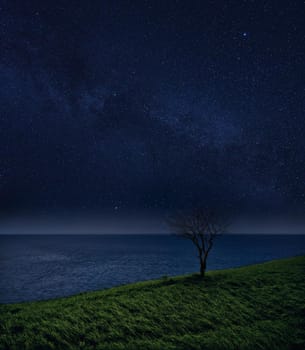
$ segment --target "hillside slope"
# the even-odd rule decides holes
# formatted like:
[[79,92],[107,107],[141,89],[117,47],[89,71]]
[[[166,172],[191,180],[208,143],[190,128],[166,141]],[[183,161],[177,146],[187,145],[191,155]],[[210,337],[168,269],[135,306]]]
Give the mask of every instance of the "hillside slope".
[[209,272],[204,282],[196,275],[138,283],[96,292],[91,292],[71,297],[47,301],[0,306],[0,349],[147,349],[278,349],[305,349],[305,257],[296,257],[237,269]]

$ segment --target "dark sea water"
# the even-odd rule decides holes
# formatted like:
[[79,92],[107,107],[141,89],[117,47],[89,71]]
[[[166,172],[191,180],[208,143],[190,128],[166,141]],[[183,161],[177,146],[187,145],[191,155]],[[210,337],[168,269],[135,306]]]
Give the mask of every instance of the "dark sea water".
[[[0,303],[9,303],[22,301],[39,300],[71,295],[81,292],[100,289],[132,282],[158,278],[165,275],[170,276],[197,272],[198,266],[196,254],[192,245],[189,241],[166,235],[115,235],[111,236],[85,235],[48,236],[38,235],[17,235],[13,236],[0,236]],[[305,254],[305,235],[225,235],[217,241],[208,261],[208,269],[212,270],[253,264],[279,258]]]

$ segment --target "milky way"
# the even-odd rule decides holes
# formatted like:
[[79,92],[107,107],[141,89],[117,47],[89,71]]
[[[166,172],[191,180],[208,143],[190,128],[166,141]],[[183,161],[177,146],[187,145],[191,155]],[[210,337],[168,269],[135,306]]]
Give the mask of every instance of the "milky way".
[[203,205],[211,205],[240,210],[305,209],[305,137],[305,68],[305,3],[300,1],[203,1],[91,1],[76,5],[71,1],[2,1],[1,9],[0,114],[0,178],[1,208],[11,213],[62,210],[131,210],[141,208],[152,212]]

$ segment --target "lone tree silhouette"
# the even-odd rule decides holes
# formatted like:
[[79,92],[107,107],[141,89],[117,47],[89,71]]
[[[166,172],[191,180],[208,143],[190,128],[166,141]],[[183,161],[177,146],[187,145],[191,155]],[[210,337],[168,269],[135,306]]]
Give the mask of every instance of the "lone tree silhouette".
[[204,277],[207,265],[207,258],[214,244],[215,239],[225,232],[226,228],[228,227],[228,223],[225,219],[218,216],[213,212],[207,209],[197,209],[187,213],[187,212],[176,215],[168,220],[168,224],[177,236],[191,240],[197,249],[200,262],[200,273],[202,277]]

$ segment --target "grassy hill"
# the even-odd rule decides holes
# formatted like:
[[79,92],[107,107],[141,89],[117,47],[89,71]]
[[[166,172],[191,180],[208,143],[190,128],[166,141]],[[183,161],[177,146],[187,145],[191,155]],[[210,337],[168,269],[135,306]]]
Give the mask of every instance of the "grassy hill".
[[203,282],[197,275],[157,280],[133,284],[97,292],[91,292],[67,298],[45,301],[0,306],[0,349],[146,349],[227,349],[305,349],[305,257],[295,257],[237,269],[209,272]]

